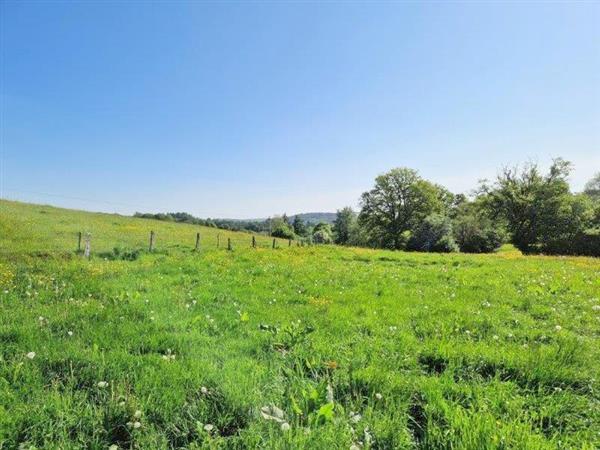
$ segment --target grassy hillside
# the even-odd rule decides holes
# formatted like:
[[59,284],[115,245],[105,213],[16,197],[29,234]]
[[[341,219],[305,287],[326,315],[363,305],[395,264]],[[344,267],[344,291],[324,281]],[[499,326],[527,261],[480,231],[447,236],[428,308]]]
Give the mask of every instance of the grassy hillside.
[[[270,240],[261,239],[262,248],[250,249],[248,234],[219,232],[234,239],[234,252],[215,247],[217,229],[201,229],[204,245],[199,253],[191,252],[198,227],[1,201],[0,206],[0,448],[143,448],[395,449],[399,448],[512,449],[600,448],[600,261],[588,258],[524,257],[511,252],[494,255],[459,255],[420,254],[331,247],[269,248]],[[77,230],[92,232],[94,256],[89,261],[74,254]],[[110,252],[116,246],[128,251],[146,247],[149,229],[157,232],[157,253],[138,252],[132,261]]]
[[[181,249],[182,251],[194,249],[197,231],[201,233],[201,247],[209,249],[216,248],[218,234],[221,248],[226,248],[228,237],[232,242],[233,247],[250,246],[252,235],[247,233],[229,231],[194,225],[160,221],[103,213],[95,213],[57,208],[45,205],[33,205],[10,201],[0,200],[0,255],[13,254],[38,254],[46,252],[58,252],[70,254],[77,249],[79,232],[91,234],[91,249],[96,255],[112,251],[115,247],[125,249],[148,249],[150,230],[156,232],[155,243],[157,251]],[[257,246],[272,247],[272,238],[256,235]],[[278,240],[276,245],[287,246],[289,241]]]

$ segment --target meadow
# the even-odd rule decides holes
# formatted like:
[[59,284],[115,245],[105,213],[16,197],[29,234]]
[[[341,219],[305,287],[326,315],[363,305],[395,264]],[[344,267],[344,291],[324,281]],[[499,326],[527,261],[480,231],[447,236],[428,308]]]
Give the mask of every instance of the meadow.
[[[287,241],[279,241],[275,250],[269,237],[257,236],[257,248],[250,248],[251,234],[12,202],[0,200],[0,449],[164,449],[175,448],[202,449],[600,449],[600,260],[594,258],[525,256],[509,248],[491,255],[409,253],[330,246],[289,247]],[[77,254],[77,232],[92,233],[90,261]],[[147,251],[150,229],[156,232],[156,251]],[[196,232],[201,232],[201,251],[193,251]],[[233,251],[226,250],[226,238],[232,239]]]

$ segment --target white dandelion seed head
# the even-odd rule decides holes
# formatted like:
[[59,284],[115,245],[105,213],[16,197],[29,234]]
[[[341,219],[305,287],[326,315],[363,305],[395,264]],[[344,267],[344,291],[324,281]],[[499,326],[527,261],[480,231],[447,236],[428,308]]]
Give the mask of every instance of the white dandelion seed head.
[[134,423],[133,421],[133,428],[135,429],[139,429],[142,425],[139,421],[135,421]]
[[559,325],[556,325],[555,328],[556,331],[561,331],[562,329],[563,328]]
[[31,360],[35,358],[36,354],[36,353],[32,351],[33,352],[28,352],[26,355],[27,358]]
[[334,392],[332,386],[329,384],[327,384],[326,391],[326,398],[328,403],[333,403],[334,401]]
[[350,421],[354,423],[355,423],[359,422],[362,418],[361,414],[357,413],[351,411],[349,415],[350,417]]
[[284,416],[285,412],[276,406],[272,405],[270,406],[263,406],[260,411],[263,418],[267,420],[272,420],[280,423],[284,422]]
[[100,388],[104,388],[108,387],[108,384],[110,384],[106,381],[100,381],[97,383],[97,387]]
[[140,410],[136,410],[134,414],[134,417],[138,419],[142,417],[142,411]]
[[383,395],[381,393],[377,393],[376,392],[375,397],[377,400],[381,400],[383,399]]
[[201,393],[204,395],[208,395],[209,391],[205,386],[202,386],[200,389]]
[[281,425],[281,430],[285,432],[285,431],[289,431],[291,427],[289,423],[285,422],[284,421]]
[[74,332],[73,334],[73,331],[69,331],[67,332],[68,336],[73,336]]
[[209,433],[213,431],[214,427],[214,425],[210,424],[205,424],[207,425],[203,425],[205,426],[203,427],[205,431]]

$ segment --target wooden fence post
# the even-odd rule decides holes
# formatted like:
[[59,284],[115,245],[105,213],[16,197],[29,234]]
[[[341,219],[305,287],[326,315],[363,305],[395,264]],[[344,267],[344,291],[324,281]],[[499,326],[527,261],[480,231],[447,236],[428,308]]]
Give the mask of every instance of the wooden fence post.
[[221,247],[220,246],[220,235],[218,232],[217,237],[217,248]]
[[292,241],[290,238],[288,241],[288,247],[291,247],[292,243]]
[[229,252],[230,251],[232,250],[231,240],[232,239],[228,237],[228,244],[227,248]]
[[82,234],[81,230],[78,234],[78,245],[77,252],[80,253],[81,251]]
[[195,250],[196,252],[199,251],[200,243],[200,234],[198,231],[196,237]]
[[272,244],[272,248],[275,249],[276,247],[276,240],[274,237]]
[[150,234],[149,251],[150,252],[152,252],[154,247],[155,234],[154,231],[151,231]]
[[256,241],[255,236],[252,236],[252,248],[256,248]]
[[90,258],[91,248],[91,237],[90,233],[87,233],[85,238],[85,242],[84,257],[88,259]]

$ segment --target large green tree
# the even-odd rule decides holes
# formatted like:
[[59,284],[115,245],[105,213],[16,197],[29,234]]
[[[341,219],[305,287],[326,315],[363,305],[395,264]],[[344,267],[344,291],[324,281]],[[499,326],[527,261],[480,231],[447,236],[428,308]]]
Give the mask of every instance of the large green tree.
[[293,225],[293,229],[295,234],[299,236],[306,236],[308,231],[306,225],[302,219],[299,215],[295,215],[297,216],[294,216]]
[[337,211],[336,218],[333,225],[334,239],[336,244],[344,245],[348,244],[350,240],[353,227],[356,220],[356,216],[353,210],[349,207],[345,207],[342,209]]
[[543,174],[536,164],[529,164],[524,169],[506,168],[498,177],[493,185],[483,185],[482,190],[485,196],[485,200],[494,218],[498,220],[503,219],[506,223],[513,244],[525,253],[544,251],[545,247],[558,240],[564,240],[574,236],[585,228],[591,219],[590,210],[582,196],[575,196],[571,193],[567,179],[571,169],[571,164],[561,159],[555,159],[547,174]]
[[365,228],[373,244],[388,248],[399,249],[403,248],[406,242],[406,233],[415,230],[420,223],[429,215],[436,212],[444,212],[445,205],[448,200],[448,193],[432,183],[421,178],[415,170],[404,168],[396,168],[376,178],[374,188],[362,194],[359,218],[360,225]]

